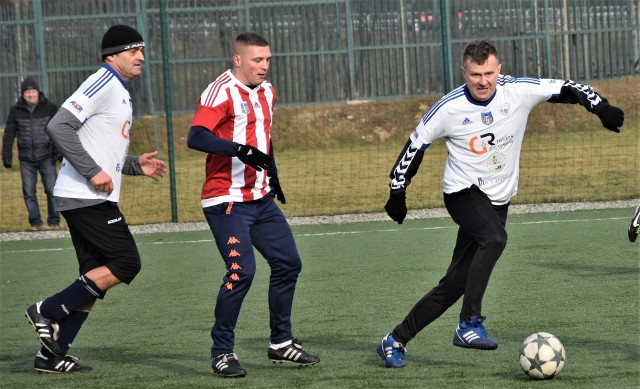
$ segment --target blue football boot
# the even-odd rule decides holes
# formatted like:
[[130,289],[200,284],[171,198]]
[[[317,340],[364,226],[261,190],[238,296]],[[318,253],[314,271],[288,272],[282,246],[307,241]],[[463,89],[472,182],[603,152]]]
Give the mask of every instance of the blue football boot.
[[483,323],[486,318],[485,315],[479,318],[476,316],[472,316],[468,321],[464,320],[458,325],[453,338],[453,344],[460,347],[487,350],[492,350],[497,349],[498,345],[496,341],[489,337],[483,325]]
[[377,347],[377,351],[380,356],[385,362],[387,367],[392,368],[400,368],[406,366],[405,359],[405,355],[406,349],[403,344],[396,341],[391,334],[389,334],[383,338],[380,343]]

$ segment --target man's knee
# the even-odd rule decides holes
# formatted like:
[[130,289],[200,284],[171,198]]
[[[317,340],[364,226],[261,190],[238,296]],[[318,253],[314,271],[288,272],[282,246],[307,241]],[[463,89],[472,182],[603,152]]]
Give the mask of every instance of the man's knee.
[[484,243],[485,249],[491,249],[501,253],[505,248],[507,243],[508,237],[506,230],[503,229],[496,231],[489,236],[487,236]]
[[107,266],[111,272],[119,281],[124,283],[128,285],[132,282],[134,278],[138,275],[141,270],[141,261],[139,255],[134,255],[124,258],[119,258],[119,260],[110,262]]

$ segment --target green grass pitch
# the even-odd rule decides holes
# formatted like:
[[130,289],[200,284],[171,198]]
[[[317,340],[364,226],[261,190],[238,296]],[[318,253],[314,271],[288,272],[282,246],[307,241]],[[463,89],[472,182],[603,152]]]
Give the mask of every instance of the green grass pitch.
[[[175,388],[179,387],[304,388],[635,388],[640,387],[640,244],[627,241],[626,229],[631,216],[631,209],[603,210],[511,215],[508,221],[509,244],[495,269],[484,300],[483,314],[489,316],[486,325],[490,335],[500,343],[496,351],[464,350],[451,345],[460,302],[408,344],[406,369],[386,369],[375,351],[376,343],[399,322],[418,299],[439,281],[448,265],[457,227],[448,219],[407,220],[402,226],[391,222],[378,222],[292,227],[304,262],[296,293],[293,318],[294,333],[309,351],[320,354],[323,362],[307,369],[271,365],[266,356],[269,332],[267,304],[268,266],[259,256],[257,276],[243,306],[236,334],[236,352],[249,372],[246,378],[230,381],[214,375],[209,364],[210,335],[215,297],[224,271],[209,231],[135,235],[143,260],[143,270],[131,286],[120,285],[109,291],[105,300],[98,302],[70,352],[95,368],[92,373],[71,375],[37,375],[32,368],[38,342],[23,313],[27,306],[69,285],[77,271],[70,239],[2,242],[0,252],[0,386],[15,388]],[[551,332],[563,342],[567,355],[566,367],[556,379],[542,382],[528,380],[518,365],[518,347],[529,334],[540,331]]]

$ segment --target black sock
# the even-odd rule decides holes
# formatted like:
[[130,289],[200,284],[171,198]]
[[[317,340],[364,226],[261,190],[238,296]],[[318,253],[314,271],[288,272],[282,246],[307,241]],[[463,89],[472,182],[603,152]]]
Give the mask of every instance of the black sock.
[[75,311],[63,320],[59,322],[59,337],[57,341],[63,355],[66,355],[73,342],[89,314],[89,311]]
[[47,318],[57,323],[74,312],[83,305],[96,299],[104,297],[104,292],[100,290],[92,280],[83,275],[81,276],[65,289],[58,293],[44,300],[40,307],[40,313]]

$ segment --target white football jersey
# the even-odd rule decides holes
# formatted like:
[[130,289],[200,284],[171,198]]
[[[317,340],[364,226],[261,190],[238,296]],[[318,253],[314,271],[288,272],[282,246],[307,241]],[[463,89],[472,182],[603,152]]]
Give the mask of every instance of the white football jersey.
[[121,186],[122,169],[129,146],[129,133],[132,123],[132,101],[126,85],[112,68],[105,64],[95,73],[88,77],[86,81],[60,106],[67,110],[83,123],[78,132],[79,139],[87,152],[102,169],[111,176],[114,188],[111,194],[96,190],[88,180],[77,172],[71,164],[64,160],[54,189],[54,195],[58,197],[85,199],[102,199],[118,203]]
[[499,75],[495,93],[488,101],[479,102],[472,99],[465,84],[443,97],[427,112],[410,137],[414,146],[423,150],[437,138],[444,138],[448,153],[443,180],[443,192],[454,193],[474,185],[478,186],[489,197],[493,204],[498,205],[506,204],[517,192],[518,186],[520,153],[528,116],[532,109],[539,104],[546,101],[554,101],[558,96],[564,81],[560,80],[531,78],[516,78],[504,75]]

